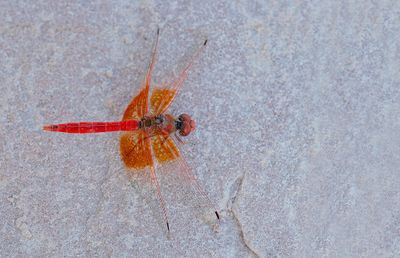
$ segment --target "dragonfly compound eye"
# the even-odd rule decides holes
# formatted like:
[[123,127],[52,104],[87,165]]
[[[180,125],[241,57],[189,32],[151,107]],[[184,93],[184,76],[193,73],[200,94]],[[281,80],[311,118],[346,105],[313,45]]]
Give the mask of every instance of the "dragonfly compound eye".
[[195,130],[196,125],[195,121],[191,119],[191,117],[187,114],[181,114],[178,119],[181,123],[180,124],[180,128],[178,128],[180,136],[186,136],[190,134],[191,132]]

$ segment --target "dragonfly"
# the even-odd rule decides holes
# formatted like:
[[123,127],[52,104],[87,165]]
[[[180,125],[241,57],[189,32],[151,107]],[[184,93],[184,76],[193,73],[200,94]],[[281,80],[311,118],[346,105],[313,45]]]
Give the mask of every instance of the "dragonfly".
[[131,171],[146,170],[145,175],[150,178],[151,185],[155,190],[164,221],[169,233],[170,229],[168,211],[156,173],[155,163],[161,166],[171,163],[182,172],[192,188],[204,199],[218,221],[220,217],[215,205],[209,198],[204,189],[181,154],[176,142],[184,144],[183,138],[191,134],[196,129],[196,122],[186,113],[175,116],[169,113],[168,109],[176,97],[188,75],[189,71],[206,47],[207,39],[199,48],[188,63],[174,80],[166,86],[152,88],[151,97],[149,94],[153,71],[156,61],[160,30],[158,29],[151,55],[151,60],[139,93],[131,101],[127,107],[120,121],[110,122],[73,122],[57,124],[51,124],[43,126],[43,130],[53,132],[76,134],[82,134],[112,132],[122,132],[120,139],[120,155],[125,167]]

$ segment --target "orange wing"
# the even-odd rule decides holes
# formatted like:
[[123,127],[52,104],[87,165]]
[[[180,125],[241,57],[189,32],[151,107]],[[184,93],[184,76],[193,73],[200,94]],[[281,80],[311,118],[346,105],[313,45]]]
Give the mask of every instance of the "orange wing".
[[177,89],[171,88],[154,88],[150,99],[151,109],[152,107],[152,113],[157,115],[163,113],[168,107],[173,100],[177,92]]
[[[149,141],[146,138],[145,132],[139,129],[138,131],[130,132],[123,133],[120,139],[120,154],[122,159],[124,163],[128,168],[141,169],[153,165],[151,157],[151,153]],[[122,120],[128,120],[132,119],[139,120],[147,113],[147,107],[148,95],[149,87],[146,85],[141,91],[131,102],[125,111]]]
[[142,169],[153,165],[152,159],[149,139],[143,131],[139,131],[137,132],[129,132],[125,133],[121,136],[120,143],[120,149],[121,157],[125,165],[129,168],[138,169]]
[[147,106],[149,87],[147,84],[140,92],[137,96],[136,95],[126,109],[123,116],[122,120],[132,120],[130,119],[140,120],[147,112]]
[[165,163],[176,159],[180,157],[179,149],[178,148],[170,137],[166,138],[164,136],[160,135],[156,135],[151,138],[153,153],[159,163]]
[[[150,169],[150,173],[149,173],[152,184],[157,189],[157,194],[166,224],[168,230],[169,232],[169,226],[165,202],[161,193],[156,174],[155,173],[150,144],[150,139],[147,133],[143,130],[140,129],[136,131],[124,133],[121,137],[120,142],[120,151],[121,157],[124,163],[128,168],[137,169]],[[159,31],[158,29],[155,43],[152,54],[152,58],[143,85],[142,89],[139,94],[135,96],[125,111],[122,120],[127,120],[132,119],[139,120],[148,113],[148,95],[151,81],[151,77],[156,58],[156,52],[158,43]]]
[[[141,130],[125,133],[121,136],[120,143],[120,151],[122,159],[127,167],[130,168],[140,169],[148,166],[152,167],[153,163],[151,154],[150,143],[147,134]],[[157,35],[154,47],[153,46],[152,56],[144,82],[142,89],[138,95],[134,97],[126,109],[123,116],[122,120],[128,120],[132,119],[139,120],[148,113],[148,98],[152,72],[155,64],[159,33],[157,30]]]
[[[150,139],[147,134],[143,131],[132,132],[124,133],[121,138],[120,143],[120,150],[122,159],[127,167],[138,170],[139,169],[145,169],[149,168],[149,172],[148,175],[151,180],[151,184],[155,187],[157,195],[163,215],[164,220],[169,232],[169,224],[168,220],[167,211],[164,199],[162,195],[156,174],[154,168],[150,146]],[[130,174],[131,178],[134,177],[134,174]]]
[[188,64],[180,74],[176,80],[171,84],[173,86],[166,88],[155,88],[152,93],[150,100],[151,108],[153,114],[157,115],[165,112],[171,104],[179,91],[188,75],[190,69],[199,56],[206,46],[207,40],[206,40],[203,45],[199,48]]

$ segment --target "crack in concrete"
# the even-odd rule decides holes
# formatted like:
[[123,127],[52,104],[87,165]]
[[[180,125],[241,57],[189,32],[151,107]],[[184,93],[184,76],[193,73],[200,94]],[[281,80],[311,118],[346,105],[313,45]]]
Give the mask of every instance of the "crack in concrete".
[[29,227],[29,223],[27,223],[27,218],[25,210],[23,205],[20,204],[21,200],[20,201],[20,196],[22,191],[18,188],[17,193],[13,193],[8,196],[7,199],[11,204],[13,206],[18,210],[22,212],[22,215],[18,217],[14,220],[14,226],[18,229],[22,236],[28,239],[32,239],[32,234]]
[[244,233],[243,226],[238,217],[235,211],[234,206],[236,202],[238,196],[242,190],[243,184],[245,178],[246,172],[244,172],[244,173],[240,178],[236,179],[241,181],[238,184],[238,186],[231,199],[232,200],[231,205],[231,207],[228,207],[228,211],[230,211],[231,212],[236,223],[237,224],[240,231],[240,237],[245,246],[253,257],[260,257],[260,255],[256,253],[256,251],[251,247],[246,238]]
[[[83,233],[82,234],[83,241],[86,243],[86,249],[85,251],[86,255],[90,256],[89,253],[89,242],[88,237],[90,222],[95,216],[99,214],[103,206],[105,201],[105,197],[104,186],[107,183],[111,176],[107,172],[101,180],[100,179],[99,185],[100,195],[97,202],[96,207],[93,212],[87,215],[85,223],[85,228]],[[110,171],[109,167],[108,165],[107,171]]]

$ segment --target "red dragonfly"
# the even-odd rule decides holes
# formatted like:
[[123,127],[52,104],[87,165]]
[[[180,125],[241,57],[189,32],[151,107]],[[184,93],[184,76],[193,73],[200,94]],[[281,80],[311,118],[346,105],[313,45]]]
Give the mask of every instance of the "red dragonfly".
[[46,131],[79,134],[109,132],[123,131],[120,140],[120,155],[126,167],[131,171],[145,170],[156,192],[168,232],[170,229],[166,204],[160,188],[155,169],[155,159],[161,166],[172,163],[175,168],[181,170],[192,187],[198,192],[200,197],[204,199],[209,207],[213,210],[214,214],[219,221],[220,217],[218,212],[214,205],[208,197],[182,156],[176,144],[175,138],[179,143],[184,143],[181,137],[188,136],[191,132],[195,130],[196,124],[194,120],[187,114],[182,114],[176,117],[168,113],[167,110],[175,98],[182,86],[184,81],[187,77],[188,73],[194,62],[205,48],[207,41],[199,48],[189,63],[172,83],[169,87],[155,87],[149,99],[149,95],[152,73],[156,60],[156,56],[159,34],[158,30],[151,56],[151,60],[143,83],[140,92],[132,100],[126,109],[124,113],[121,121],[113,122],[77,122],[47,125],[42,128]]

